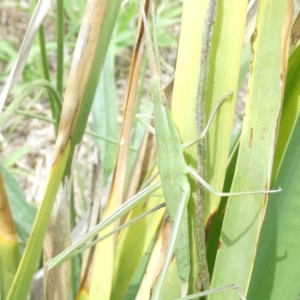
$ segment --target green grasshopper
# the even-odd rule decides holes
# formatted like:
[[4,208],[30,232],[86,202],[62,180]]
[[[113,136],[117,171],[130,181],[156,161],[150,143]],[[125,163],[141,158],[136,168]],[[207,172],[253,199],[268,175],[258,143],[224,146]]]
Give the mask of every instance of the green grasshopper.
[[[188,282],[190,275],[190,264],[187,213],[187,205],[190,194],[190,185],[188,179],[188,174],[192,175],[195,179],[209,191],[215,195],[220,196],[229,196],[260,193],[271,193],[278,192],[281,190],[227,193],[217,192],[202,178],[198,175],[196,170],[187,165],[183,153],[183,147],[179,133],[167,107],[167,101],[161,86],[160,73],[157,47],[153,46],[147,21],[144,11],[142,10],[143,19],[145,28],[146,48],[151,76],[151,92],[154,105],[154,128],[147,126],[151,132],[155,133],[157,150],[157,163],[161,181],[145,188],[118,208],[115,213],[99,224],[91,231],[74,244],[52,259],[46,264],[51,268],[63,262],[77,254],[93,244],[83,245],[105,228],[117,220],[142,200],[146,198],[159,189],[162,188],[166,206],[172,227],[172,233],[169,246],[163,267],[155,287],[152,294],[152,299],[158,299],[162,290],[168,267],[175,251],[176,262],[177,260],[178,275],[182,281],[181,293],[181,297],[186,296],[188,289]],[[221,103],[233,93],[229,93],[218,102],[212,113],[202,134],[195,140],[185,145],[187,146],[194,144],[205,136],[216,112]],[[204,292],[202,294],[192,295],[189,299],[222,291],[228,289],[238,289],[237,284]],[[245,298],[240,294],[241,298]]]

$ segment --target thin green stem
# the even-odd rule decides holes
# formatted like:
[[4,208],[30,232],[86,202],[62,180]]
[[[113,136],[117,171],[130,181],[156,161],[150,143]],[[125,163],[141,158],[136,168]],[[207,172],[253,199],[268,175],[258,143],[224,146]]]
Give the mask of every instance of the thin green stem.
[[[197,100],[196,103],[196,126],[198,135],[201,135],[205,129],[205,98],[208,86],[209,66],[209,59],[210,53],[212,32],[215,16],[217,5],[217,0],[208,0],[208,7],[202,33],[202,38],[200,62],[200,69]],[[196,232],[197,250],[199,265],[199,277],[200,285],[207,291],[210,287],[210,277],[209,275],[206,257],[205,228],[205,222],[204,218],[205,210],[205,198],[206,192],[204,187],[198,183],[197,191],[196,212]],[[199,142],[197,146],[198,156],[198,173],[201,178],[206,178],[206,140],[204,136]]]
[[[44,31],[44,27],[45,26],[41,25],[38,32],[39,36],[39,42],[41,58],[43,75],[46,80],[50,82],[50,76],[49,72],[47,54],[46,47],[46,43]],[[53,118],[57,120],[58,120],[59,115],[60,113],[59,106],[57,106],[55,101],[51,93],[48,92],[49,100]],[[58,122],[55,122],[55,132],[57,132],[57,127]]]
[[62,95],[63,91],[63,75],[64,55],[63,51],[64,47],[64,9],[63,11],[64,1],[62,0],[57,0],[57,17],[56,21],[57,29],[57,78],[56,87],[59,94]]

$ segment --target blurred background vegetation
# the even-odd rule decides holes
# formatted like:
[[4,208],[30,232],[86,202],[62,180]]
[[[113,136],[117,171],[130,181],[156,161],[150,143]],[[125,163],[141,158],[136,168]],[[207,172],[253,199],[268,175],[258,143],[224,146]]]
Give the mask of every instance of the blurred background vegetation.
[[[2,97],[16,61],[24,61],[24,65],[4,98],[0,98],[0,109],[5,102],[0,119],[0,200],[0,283],[1,299],[25,299],[28,293],[31,299],[57,299],[134,299],[138,293],[138,299],[148,299],[158,271],[161,238],[167,227],[163,211],[154,214],[119,235],[104,242],[96,251],[92,250],[73,260],[52,273],[43,270],[43,263],[66,248],[73,240],[77,239],[107,216],[123,201],[135,194],[155,166],[155,148],[153,138],[134,118],[137,112],[147,114],[152,113],[147,66],[139,39],[142,34],[139,19],[139,1],[47,1],[9,1],[0,2],[0,82]],[[226,284],[238,283],[249,299],[297,299],[300,287],[298,281],[300,269],[297,262],[299,218],[299,190],[297,182],[300,163],[298,156],[299,107],[298,68],[300,59],[298,43],[299,35],[299,1],[295,1],[292,28],[289,20],[288,1],[280,0],[277,4],[281,11],[277,11],[272,0],[258,4],[250,0],[248,13],[234,15],[226,8],[235,6],[234,1],[220,0],[213,40],[209,79],[207,113],[212,108],[212,103],[232,89],[238,95],[236,104],[232,104],[232,112],[220,111],[225,117],[212,129],[209,138],[208,160],[216,157],[214,147],[222,150],[222,162],[217,159],[209,164],[208,181],[217,189],[229,190],[241,164],[238,160],[238,141],[249,138],[243,129],[244,105],[250,99],[248,81],[253,85],[261,85],[260,89],[266,90],[269,68],[282,82],[273,82],[271,89],[276,92],[269,98],[263,94],[259,100],[263,102],[277,100],[280,122],[269,129],[278,139],[278,143],[265,151],[266,155],[253,154],[251,159],[268,164],[266,180],[261,188],[282,187],[283,193],[270,198],[271,206],[261,205],[261,209],[251,215],[251,208],[228,208],[222,230],[226,199],[209,202],[205,217],[207,233],[208,261],[214,287]],[[157,37],[163,73],[162,80],[167,96],[172,96],[174,73],[191,58],[199,69],[199,60],[187,51],[183,55],[183,62],[177,61],[179,37],[183,24],[192,24],[197,17],[203,23],[207,1],[179,0],[156,1],[156,15]],[[235,240],[226,235],[228,222],[233,222],[238,231],[243,225],[252,235],[253,254],[240,273],[230,266],[239,263],[240,250],[218,258],[214,269],[218,246]],[[266,42],[270,58],[281,58],[281,63],[274,67],[268,58],[258,68],[258,75],[250,76],[252,37],[258,12],[262,13],[256,26],[262,31],[266,28],[271,31],[258,39]],[[216,49],[222,48],[222,21],[229,24],[231,19],[237,19],[235,24],[247,24],[244,49],[244,34],[236,44],[226,45],[227,56],[221,63]],[[178,96],[173,96],[172,111],[183,141],[191,139],[196,135],[187,124],[182,126],[180,117],[188,107],[195,111],[194,96]],[[236,49],[240,49],[238,63],[228,67],[236,73],[234,84],[216,88],[213,83],[227,80],[226,62]],[[170,274],[162,299],[172,299],[178,296],[179,287],[176,268],[170,267]],[[271,27],[286,33],[284,42],[271,53],[274,43]],[[221,124],[227,124],[226,142],[215,142]],[[196,292],[197,260],[193,257],[193,277],[189,293]],[[201,29],[190,26],[185,39],[193,43],[195,30],[201,40]],[[21,45],[27,31],[33,32],[33,40],[22,50]],[[271,112],[271,107],[254,113],[266,122]],[[28,23],[34,17],[44,19],[43,24],[35,34],[36,25]],[[182,75],[191,82],[199,80],[191,70]],[[239,299],[235,292],[218,295],[221,299]],[[244,215],[252,216],[258,226],[252,230],[252,219],[247,224]],[[237,190],[248,190],[249,186],[244,182],[238,186],[233,183]],[[148,208],[142,204],[128,219]],[[195,17],[189,17],[187,10],[194,5]],[[255,109],[249,104],[246,116],[250,116]],[[146,203],[163,202],[159,196]],[[182,123],[193,123],[193,114]],[[181,109],[173,98],[181,98]],[[186,44],[192,54],[194,44]],[[27,253],[19,263],[27,244]],[[237,31],[233,30],[227,36],[235,36]],[[288,56],[290,65],[285,69]],[[245,8],[249,1],[242,1]],[[259,203],[266,203],[262,196]],[[191,242],[191,254],[195,244]],[[221,178],[215,178],[218,171]]]

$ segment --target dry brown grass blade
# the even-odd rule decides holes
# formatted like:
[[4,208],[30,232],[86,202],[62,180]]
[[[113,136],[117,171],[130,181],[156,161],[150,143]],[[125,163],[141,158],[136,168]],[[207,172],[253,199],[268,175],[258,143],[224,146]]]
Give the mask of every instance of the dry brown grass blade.
[[[108,199],[108,204],[103,216],[104,218],[112,213],[124,200],[127,170],[132,123],[134,116],[136,95],[137,97],[138,84],[142,62],[143,54],[142,40],[143,36],[143,28],[141,20],[139,20],[137,35],[133,51],[128,80],[124,109],[123,121],[121,129],[120,140],[117,157],[116,164],[111,187]],[[96,268],[93,277],[96,283],[91,285],[97,287],[97,290],[100,290],[98,282],[103,283],[103,289],[101,295],[104,299],[110,295],[113,274],[114,254],[114,239],[109,239],[97,245],[96,263],[97,265],[102,263],[103,269]],[[145,1],[145,11],[149,12],[149,1]],[[103,234],[112,230],[112,226],[109,226]],[[92,289],[90,293],[97,293],[97,291]],[[103,264],[104,257],[106,262],[106,268]]]
[[[58,136],[55,147],[53,161],[55,162],[61,153],[63,152],[68,141],[72,136],[78,117],[81,106],[93,66],[94,61],[94,57],[96,54],[98,38],[101,31],[105,13],[105,8],[102,4],[103,1],[99,0],[90,5],[87,5],[74,54],[72,64],[66,89],[59,127]],[[93,23],[89,22],[94,19]]]
[[164,259],[166,255],[168,249],[171,232],[171,225],[169,220],[165,219],[162,227],[156,239],[154,248],[153,249],[143,280],[138,292],[136,299],[140,300],[149,298],[149,295],[153,289],[157,281],[162,268],[164,263]]
[[[99,223],[101,206],[101,198],[102,176],[102,167],[100,159],[100,155],[99,150],[95,149],[92,159],[92,165],[93,163],[92,171],[93,175],[92,176],[91,197],[91,201],[89,215],[88,219],[89,221],[88,228],[87,232],[91,230]],[[84,255],[81,270],[81,280],[80,287],[77,298],[80,298],[81,293],[85,293],[85,291],[89,291],[91,283],[92,276],[95,259],[95,247],[87,249]]]
[[[43,248],[44,252],[44,261],[47,261],[61,252],[71,244],[70,223],[70,218],[69,214],[70,210],[69,206],[71,193],[72,180],[66,180],[59,193],[52,214],[48,230],[46,234]],[[58,267],[54,269],[49,270],[45,267],[44,274],[44,294],[47,300],[53,300],[68,299],[70,290],[71,261],[67,261]]]
[[[133,51],[129,74],[128,78],[128,82],[126,92],[124,110],[123,120],[120,137],[120,142],[118,151],[117,160],[115,171],[112,183],[111,193],[109,199],[113,198],[115,207],[119,206],[123,202],[124,198],[125,176],[126,178],[127,163],[129,155],[129,149],[131,133],[132,123],[134,116],[135,101],[136,99],[143,55],[143,47],[142,42],[143,34],[144,30],[142,25],[141,20],[139,20],[138,29],[135,45]],[[149,1],[147,0],[145,4],[145,11],[148,12],[149,8]]]
[[3,107],[9,93],[15,84],[22,72],[24,68],[33,42],[37,32],[43,21],[46,16],[54,3],[54,0],[48,0],[44,1],[40,0],[38,2],[32,17],[21,46],[19,52],[16,62],[15,62],[0,96],[0,114],[1,114]]
[[130,176],[130,181],[127,188],[126,199],[128,199],[135,195],[145,179],[147,175],[153,166],[153,162],[155,158],[156,153],[155,142],[153,134],[148,131],[146,131],[144,138],[137,156],[133,170]]
[[300,37],[300,11],[298,11],[298,13],[294,21],[291,32],[290,47],[290,53],[295,49]]

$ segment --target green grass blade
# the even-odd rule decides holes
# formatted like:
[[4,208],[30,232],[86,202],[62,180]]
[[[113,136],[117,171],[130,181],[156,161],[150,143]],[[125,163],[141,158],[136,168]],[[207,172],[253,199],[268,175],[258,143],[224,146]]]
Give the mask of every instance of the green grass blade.
[[300,146],[299,142],[300,130],[300,117],[298,116],[285,153],[275,181],[274,186],[280,185],[283,188],[281,193],[270,195],[268,206],[266,212],[266,216],[263,223],[255,262],[247,299],[270,299],[274,300],[287,299],[298,299],[300,287],[299,280],[300,275],[299,260],[299,253],[300,245],[299,234],[300,220],[299,216],[300,206],[299,198],[300,190],[299,182],[300,174]]
[[63,95],[63,89],[64,83],[63,85],[64,80],[63,76],[64,56],[64,41],[65,37],[64,32],[64,2],[64,0],[57,1],[57,20],[56,24],[57,36],[57,74],[56,83],[57,91],[59,95]]
[[[128,289],[130,283],[142,260],[145,253],[160,227],[161,222],[166,210],[162,209],[149,216],[149,218],[144,218],[119,233],[118,242],[118,246],[116,252],[116,266],[118,266],[118,272],[116,272],[114,284],[112,291],[112,299],[122,299]],[[129,220],[137,216],[163,202],[163,197],[154,197],[152,196],[148,199],[146,199],[142,202],[132,211],[128,217]],[[159,190],[155,193],[159,194],[163,192]],[[129,255],[130,253],[134,253],[134,255]]]
[[274,161],[274,167],[273,176],[275,177],[276,173],[278,169],[290,135],[300,109],[300,100],[299,96],[300,92],[300,86],[298,81],[300,69],[300,47],[298,47],[293,53],[289,60],[288,72],[285,90],[285,94],[282,112],[280,129],[279,130]]
[[52,168],[45,192],[44,198],[37,215],[24,253],[16,275],[9,294],[8,295],[7,299],[26,299],[29,292],[30,287],[33,275],[35,271],[40,257],[43,241],[49,222],[51,212],[55,198],[64,170],[70,150],[70,145],[66,145],[66,151],[58,159]]
[[17,233],[22,243],[23,242],[27,242],[37,211],[36,207],[27,203],[26,200],[25,195],[19,186],[17,181],[15,179],[4,166],[1,166],[1,170],[4,180],[9,200]]
[[[288,1],[279,1],[275,3],[271,1],[259,2],[257,21],[252,52],[252,61],[250,67],[250,77],[246,110],[237,163],[231,191],[245,191],[269,189],[270,184],[275,143],[282,100],[286,66],[285,45],[284,41],[289,34],[285,23],[288,19],[290,11],[286,11]],[[239,197],[232,197],[228,200],[212,282],[213,287],[222,286],[228,284],[238,284],[243,292],[247,291],[251,275],[261,223],[265,212],[267,196],[261,195],[250,195]],[[221,294],[215,294],[208,299],[238,299],[239,296],[227,298]]]
[[[113,56],[114,47],[110,47],[106,56],[101,75],[95,95],[94,101],[92,107],[93,125],[93,131],[104,136],[114,139],[118,142],[117,106],[117,97],[115,88],[114,71],[115,71],[114,64],[114,54]],[[115,165],[117,150],[117,145],[108,142],[104,140],[95,139],[95,144],[99,147],[101,156],[101,161],[104,162],[103,167],[103,186],[107,186],[108,179]]]
[[14,277],[17,270],[20,258],[19,243],[16,233],[11,210],[4,180],[1,170],[0,171],[0,281],[0,286],[1,298],[5,299],[8,293],[12,283]]

